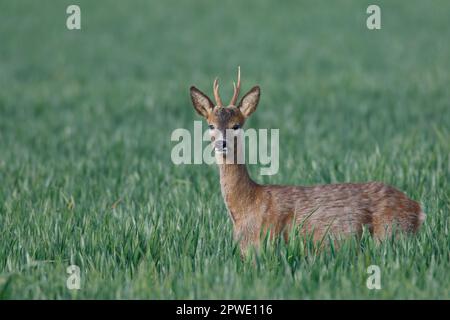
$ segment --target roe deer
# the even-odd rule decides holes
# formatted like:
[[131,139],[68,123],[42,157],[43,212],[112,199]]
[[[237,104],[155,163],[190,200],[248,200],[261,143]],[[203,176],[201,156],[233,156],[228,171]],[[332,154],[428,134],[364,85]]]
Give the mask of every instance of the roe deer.
[[240,70],[239,68],[237,85],[233,83],[234,93],[228,106],[224,106],[219,95],[217,77],[214,82],[213,89],[216,105],[207,96],[194,86],[190,87],[190,94],[195,110],[206,119],[210,129],[210,133],[220,171],[220,181],[223,198],[234,226],[234,237],[240,244],[241,254],[245,255],[250,246],[259,248],[261,236],[270,230],[270,237],[283,236],[287,242],[290,226],[301,226],[301,234],[311,233],[314,242],[321,240],[328,233],[340,237],[352,234],[361,235],[364,225],[373,236],[380,240],[386,237],[396,224],[403,231],[416,232],[426,217],[420,205],[395,188],[379,182],[334,184],[311,186],[260,185],[251,179],[244,164],[226,161],[220,161],[229,154],[236,155],[237,148],[231,148],[227,142],[225,132],[242,128],[247,118],[256,110],[260,96],[260,86],[255,86],[236,104],[240,89]]

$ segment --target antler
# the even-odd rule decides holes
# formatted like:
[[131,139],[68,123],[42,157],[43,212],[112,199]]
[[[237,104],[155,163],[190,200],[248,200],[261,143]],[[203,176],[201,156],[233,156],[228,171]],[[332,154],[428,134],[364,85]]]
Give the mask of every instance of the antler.
[[214,81],[213,88],[214,95],[217,105],[217,106],[221,107],[223,106],[219,93],[219,88],[218,79],[217,77]]
[[[241,83],[240,76],[240,65],[238,68],[238,75],[237,86],[235,82],[233,82],[233,84],[234,92],[230,102],[229,105],[235,105],[237,101],[239,95]],[[223,104],[219,94],[219,89],[218,78],[214,79],[213,88],[214,96],[218,107],[223,107]]]
[[229,104],[234,106],[236,103],[239,95],[241,83],[240,78],[240,66],[238,66],[238,74],[237,87],[234,81],[233,84],[234,91],[233,96]]

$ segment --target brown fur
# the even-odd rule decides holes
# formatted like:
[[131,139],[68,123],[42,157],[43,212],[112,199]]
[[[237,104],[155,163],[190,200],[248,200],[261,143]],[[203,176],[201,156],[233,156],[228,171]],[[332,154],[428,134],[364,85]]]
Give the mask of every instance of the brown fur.
[[[420,205],[395,188],[379,182],[333,184],[313,186],[297,186],[259,185],[251,179],[244,164],[230,164],[225,162],[219,165],[222,194],[234,227],[234,237],[240,244],[241,251],[244,255],[250,246],[259,247],[262,236],[270,229],[271,237],[282,236],[287,242],[292,226],[301,226],[299,233],[312,234],[314,241],[320,241],[327,234],[340,238],[354,234],[361,235],[364,226],[378,239],[382,239],[389,235],[395,225],[401,230],[408,232],[416,232],[425,218]],[[254,87],[243,98],[238,106],[217,107],[200,91],[192,86],[191,95],[195,109],[207,119],[208,123],[221,132],[232,127],[236,124],[243,125],[247,117],[255,110],[259,100],[260,92],[259,87]],[[216,137],[212,132],[212,141]]]

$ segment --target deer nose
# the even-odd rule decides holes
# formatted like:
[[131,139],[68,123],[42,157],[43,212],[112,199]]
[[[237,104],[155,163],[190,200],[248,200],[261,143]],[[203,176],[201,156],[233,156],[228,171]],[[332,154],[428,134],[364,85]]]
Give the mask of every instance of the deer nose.
[[226,147],[226,140],[217,140],[215,143],[215,147],[218,149],[225,149]]

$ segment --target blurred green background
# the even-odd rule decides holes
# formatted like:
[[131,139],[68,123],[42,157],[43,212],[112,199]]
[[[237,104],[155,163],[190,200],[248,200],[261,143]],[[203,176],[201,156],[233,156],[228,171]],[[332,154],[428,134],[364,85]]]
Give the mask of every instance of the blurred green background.
[[[450,144],[450,26],[448,1],[255,1],[22,1],[4,0],[0,2],[0,298],[288,298],[292,299],[331,298],[450,298],[449,212]],[[262,254],[256,265],[241,260],[231,237],[232,227],[221,198],[217,168],[205,165],[172,165],[170,133],[177,128],[193,129],[193,120],[199,120],[191,105],[188,89],[193,84],[211,95],[213,77],[220,75],[223,100],[230,98],[237,65],[241,65],[244,92],[257,83],[262,87],[261,103],[248,125],[256,128],[280,128],[280,170],[276,176],[258,176],[258,165],[250,168],[255,180],[266,183],[305,184],[377,180],[392,184],[423,204],[428,217],[419,235],[375,246],[369,238],[360,243],[350,242],[339,251],[308,255],[294,244]],[[366,28],[366,8],[370,3],[381,6],[382,30],[371,31]],[[81,31],[70,31],[66,27],[66,7],[72,3],[81,6]],[[382,269],[382,290],[366,289],[367,267],[374,263]],[[68,291],[66,267],[73,263],[81,268],[81,290]]]

